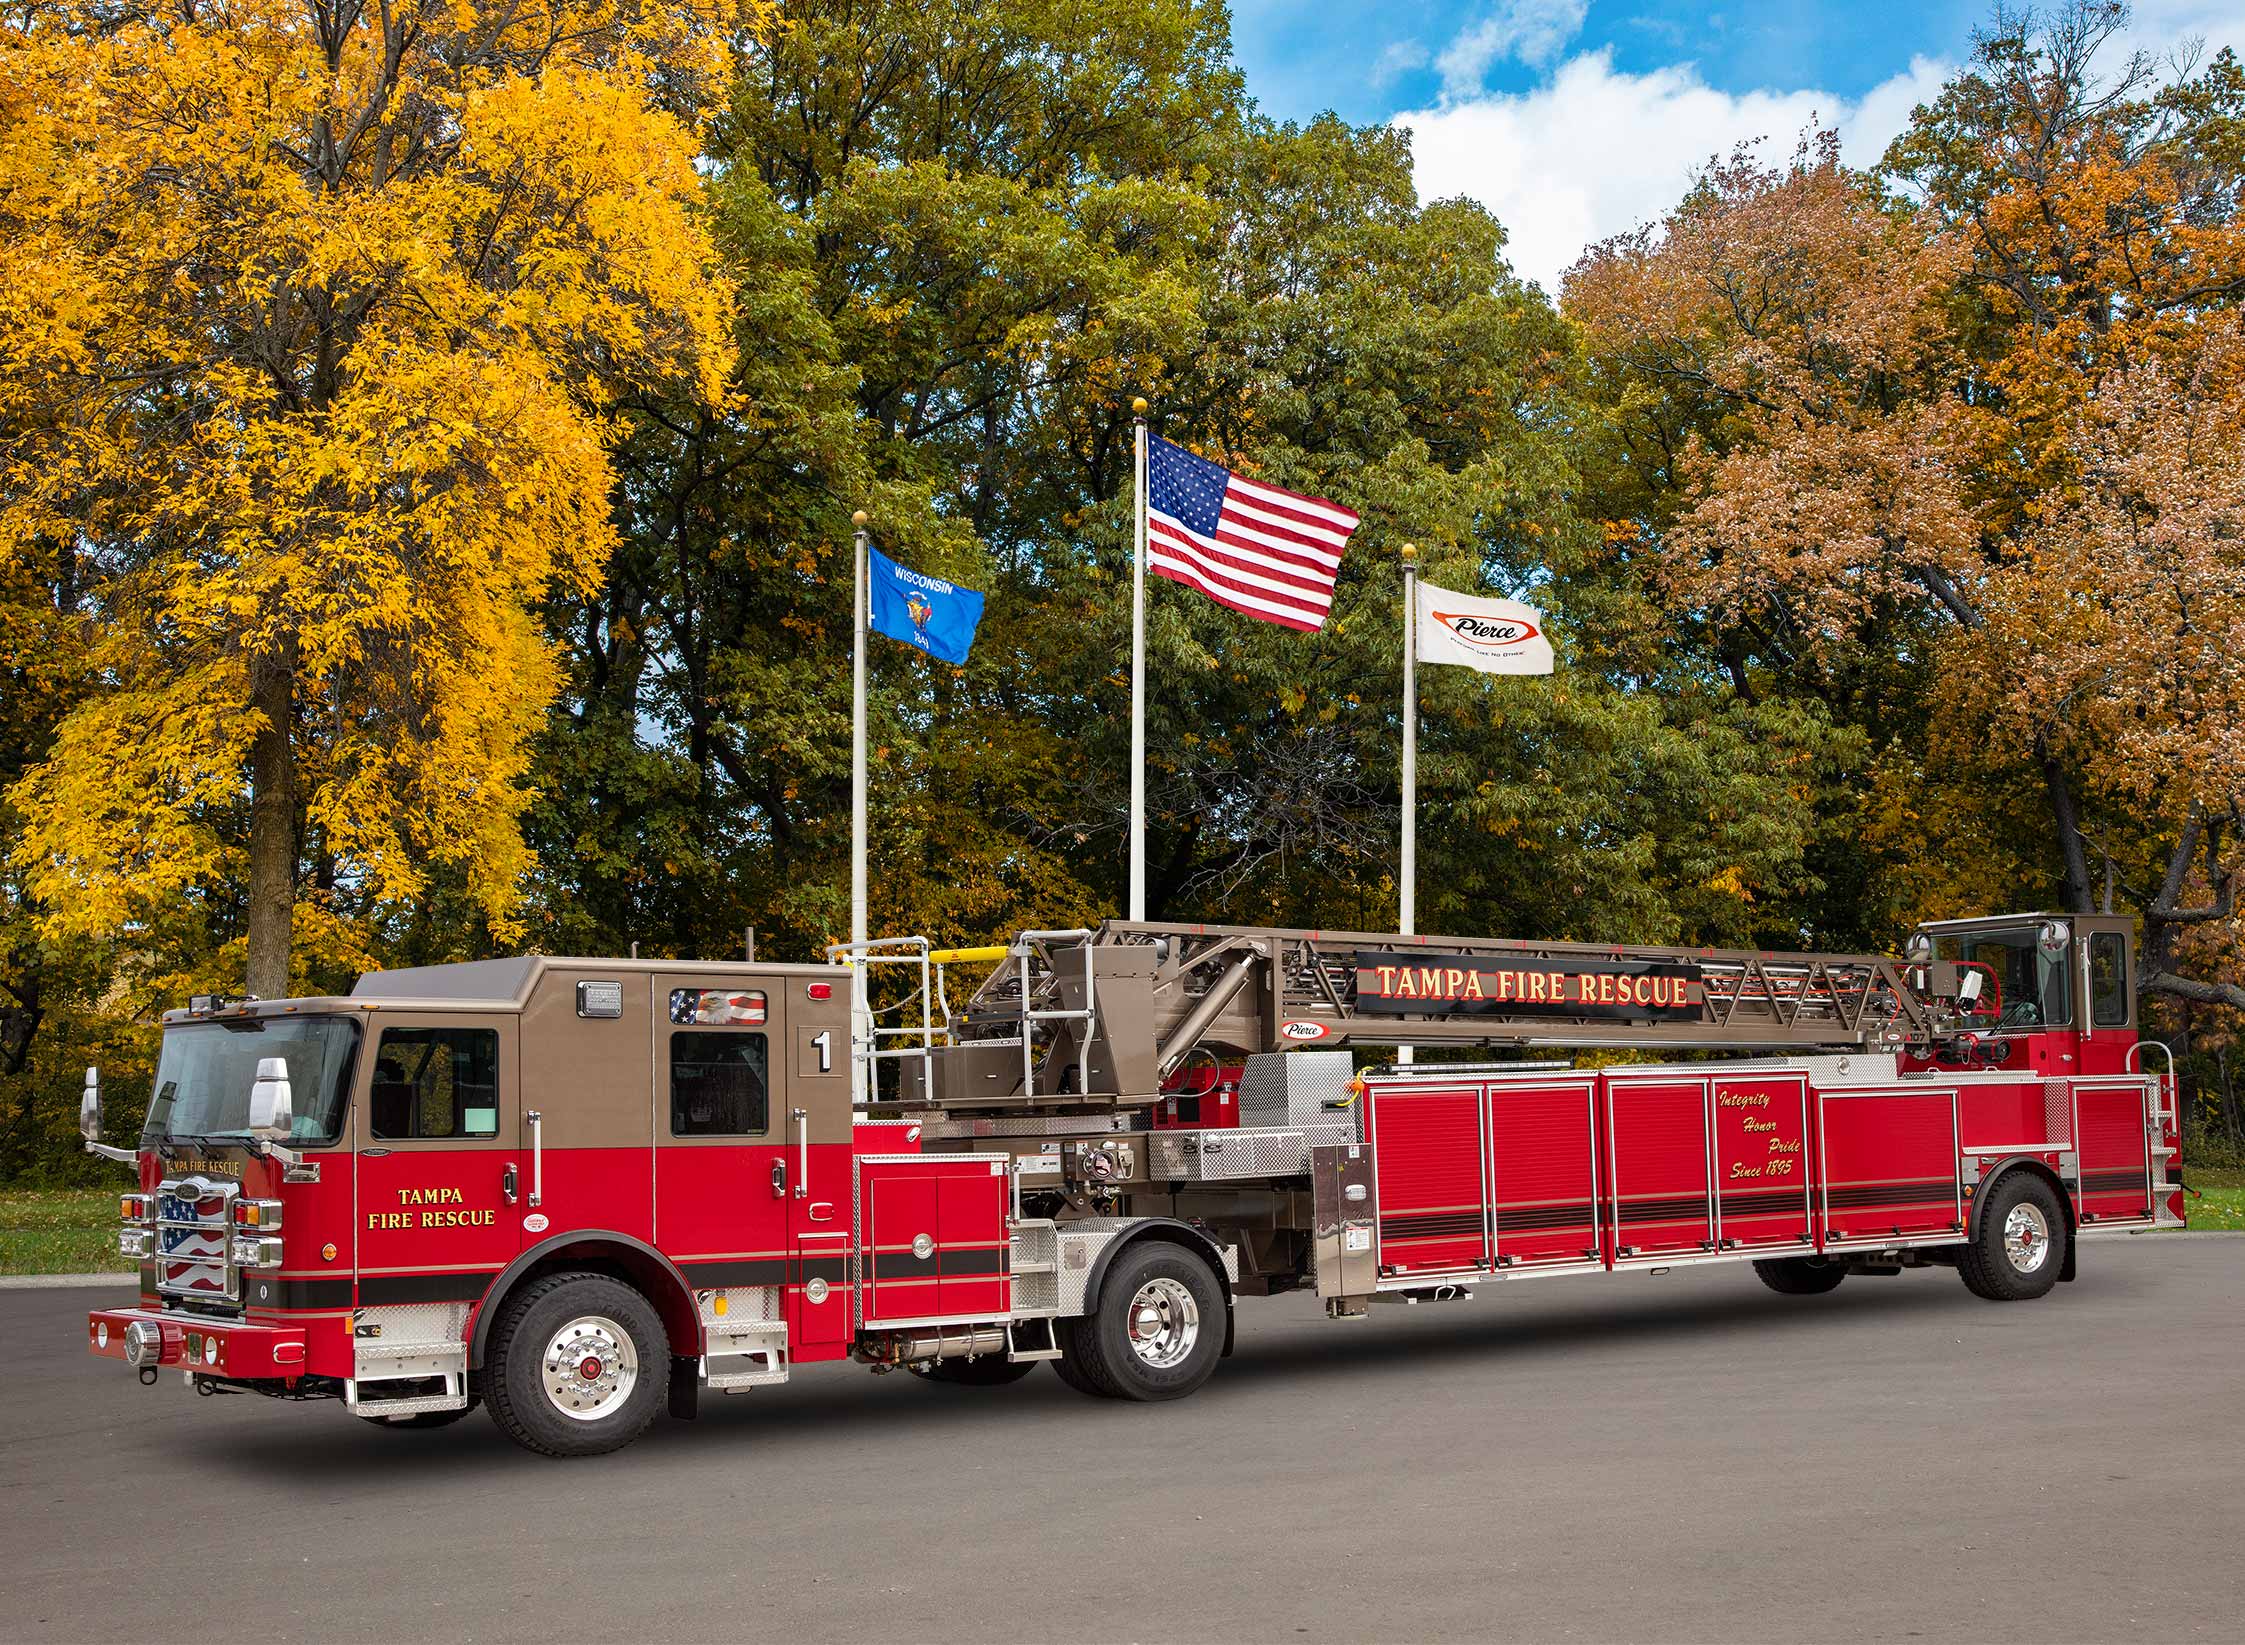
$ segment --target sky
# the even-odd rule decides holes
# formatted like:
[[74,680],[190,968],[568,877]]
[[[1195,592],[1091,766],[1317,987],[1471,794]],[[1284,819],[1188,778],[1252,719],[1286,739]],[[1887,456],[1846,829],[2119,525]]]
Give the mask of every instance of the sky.
[[[1847,160],[1869,165],[1969,53],[1972,31],[1990,16],[1990,0],[1905,0],[1852,4],[1836,0],[1733,0],[1710,6],[1675,0],[1231,0],[1236,57],[1265,112],[1298,121],[1330,109],[1356,123],[1391,122],[1411,131],[1421,199],[1468,195],[1488,206],[1508,231],[1514,269],[1551,292],[1586,245],[1662,216],[1708,159],[1743,140],[1764,139],[1763,155],[1781,161],[1812,120],[1838,131]],[[2190,39],[2245,49],[2245,0],[2139,0],[2127,44],[2164,55]]]

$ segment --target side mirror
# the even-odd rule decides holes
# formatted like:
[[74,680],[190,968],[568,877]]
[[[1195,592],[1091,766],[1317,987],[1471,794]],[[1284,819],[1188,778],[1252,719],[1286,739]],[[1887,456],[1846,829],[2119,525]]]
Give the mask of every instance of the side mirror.
[[273,1141],[284,1141],[291,1133],[293,1117],[292,1093],[285,1059],[280,1057],[260,1058],[250,1098],[247,1130],[254,1136]]
[[83,1139],[90,1144],[98,1142],[102,1128],[102,1098],[99,1068],[90,1065],[85,1072],[83,1093],[80,1112],[80,1126]]

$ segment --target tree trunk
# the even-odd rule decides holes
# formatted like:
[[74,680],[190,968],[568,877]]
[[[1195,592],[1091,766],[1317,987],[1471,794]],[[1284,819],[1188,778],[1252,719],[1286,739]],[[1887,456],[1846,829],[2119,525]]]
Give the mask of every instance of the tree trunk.
[[2069,912],[2088,913],[2094,910],[2089,871],[2073,798],[2061,766],[2054,756],[2044,753],[2041,757],[2042,770],[2051,806],[2053,821],[2061,844],[2066,886],[2066,906]]
[[245,983],[248,994],[261,998],[283,998],[290,992],[290,968],[297,860],[295,770],[293,739],[293,655],[258,662],[252,684],[252,705],[266,718],[251,750],[251,778],[248,948]]

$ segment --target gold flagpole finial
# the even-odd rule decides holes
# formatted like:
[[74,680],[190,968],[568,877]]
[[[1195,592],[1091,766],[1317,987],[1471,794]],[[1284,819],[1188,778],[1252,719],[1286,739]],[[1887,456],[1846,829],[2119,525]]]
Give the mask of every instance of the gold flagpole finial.
[[854,527],[862,530],[868,524],[869,516],[866,511],[861,509],[854,512],[851,518]]
[[1136,416],[1143,417],[1149,409],[1149,402],[1144,397],[1135,397],[1132,402],[1132,410]]
[[1408,563],[1415,560],[1417,554],[1416,545],[1408,541],[1401,545],[1400,553],[1402,560]]

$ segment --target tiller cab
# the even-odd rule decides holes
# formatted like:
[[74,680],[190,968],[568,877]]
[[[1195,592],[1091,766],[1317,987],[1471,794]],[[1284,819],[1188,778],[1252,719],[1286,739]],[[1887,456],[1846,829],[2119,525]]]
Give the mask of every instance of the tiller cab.
[[[101,1146],[99,1077],[90,1071],[83,1121],[89,1145],[137,1169],[120,1243],[139,1264],[139,1303],[89,1314],[89,1348],[154,1382],[169,1371],[202,1393],[338,1400],[354,1416],[396,1426],[440,1426],[482,1404],[517,1442],[556,1456],[609,1451],[671,1414],[838,1359],[964,1385],[1014,1382],[1043,1360],[1083,1393],[1139,1401],[1187,1395],[1218,1369],[1240,1298],[1313,1291],[1334,1319],[1533,1277],[1737,1261],[1788,1296],[1829,1291],[1848,1277],[1947,1266],[1988,1300],[2036,1299],[2075,1274],[2079,1234],[2182,1224],[2173,1070],[2142,1067],[2125,919],[2032,915],[1924,926],[1900,958],[1575,945],[1119,922],[950,952],[909,937],[832,950],[827,965],[520,957],[366,975],[347,998],[197,1002],[170,1015],[138,1152]],[[1539,1051],[1663,1047],[1676,1059],[1580,1068]],[[946,973],[970,964],[984,979],[955,1009]]]

